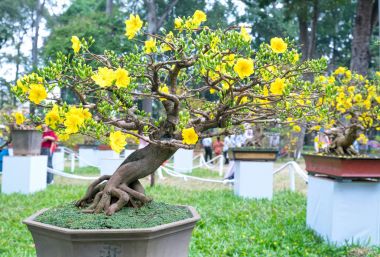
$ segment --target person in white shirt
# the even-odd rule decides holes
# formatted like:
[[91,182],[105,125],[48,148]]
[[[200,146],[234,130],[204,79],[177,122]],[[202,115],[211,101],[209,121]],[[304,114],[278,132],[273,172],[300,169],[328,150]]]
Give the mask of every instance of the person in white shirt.
[[202,145],[204,149],[205,153],[204,157],[206,162],[208,161],[208,157],[211,161],[212,157],[212,139],[209,137],[202,139]]

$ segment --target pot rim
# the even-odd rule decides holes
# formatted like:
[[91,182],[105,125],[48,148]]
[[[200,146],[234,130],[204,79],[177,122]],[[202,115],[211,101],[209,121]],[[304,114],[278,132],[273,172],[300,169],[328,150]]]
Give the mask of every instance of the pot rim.
[[309,157],[326,158],[332,159],[347,160],[380,160],[380,158],[378,157],[373,157],[367,156],[363,157],[353,156],[344,156],[328,155],[324,155],[309,153],[302,153],[302,156],[305,157]]

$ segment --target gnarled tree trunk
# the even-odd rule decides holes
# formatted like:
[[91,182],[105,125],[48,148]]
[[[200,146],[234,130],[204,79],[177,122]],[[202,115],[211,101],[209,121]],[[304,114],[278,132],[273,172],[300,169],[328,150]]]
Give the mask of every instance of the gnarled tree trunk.
[[79,207],[88,207],[84,212],[97,213],[104,212],[108,215],[111,215],[125,206],[130,205],[136,207],[152,200],[145,196],[143,187],[138,180],[153,173],[160,165],[174,154],[178,148],[169,148],[153,144],[149,144],[144,148],[137,150],[127,157],[125,161],[121,164],[112,176],[106,175],[99,178],[90,185],[84,197],[75,204]]

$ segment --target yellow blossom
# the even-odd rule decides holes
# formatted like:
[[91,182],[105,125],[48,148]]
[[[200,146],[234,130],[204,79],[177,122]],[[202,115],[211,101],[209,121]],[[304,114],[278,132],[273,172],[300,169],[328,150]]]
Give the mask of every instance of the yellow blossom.
[[252,38],[249,33],[248,33],[246,28],[243,26],[241,26],[240,34],[242,37],[244,41],[249,42],[253,39]]
[[345,73],[347,69],[348,68],[343,67],[339,67],[332,73],[335,75],[341,75]]
[[54,105],[51,111],[48,112],[45,117],[45,124],[54,129],[55,129],[57,125],[60,121],[60,117],[58,107],[57,105]]
[[111,132],[109,137],[110,145],[113,151],[119,153],[124,149],[126,144],[127,144],[126,140],[127,138],[126,134],[125,134],[120,131],[115,131],[117,132]]
[[46,99],[47,95],[47,93],[43,85],[39,84],[32,84],[30,87],[29,96],[29,100],[36,104],[40,104],[42,101]]
[[282,95],[285,87],[285,79],[276,78],[276,80],[270,84],[270,92],[273,94]]
[[[161,86],[159,88],[159,92],[166,94],[169,94],[169,89],[166,84],[161,84]],[[163,98],[163,97],[159,99],[162,101],[166,100],[166,98]]]
[[198,26],[203,22],[205,22],[207,19],[207,15],[202,11],[198,10],[197,9],[193,15],[192,19],[194,23]]
[[15,112],[17,113],[13,113],[13,115],[15,119],[17,125],[21,125],[25,122],[25,118],[23,114],[20,112]]
[[273,52],[278,53],[284,53],[287,49],[287,45],[282,38],[275,37],[270,40],[270,45]]
[[236,63],[234,67],[234,71],[238,74],[238,76],[242,79],[249,76],[254,73],[254,64],[252,59],[249,59],[239,58]]
[[128,39],[131,39],[135,37],[135,36],[142,27],[143,25],[143,23],[140,18],[139,15],[136,15],[130,14],[130,18],[129,19],[125,21],[126,28],[126,32],[125,35],[128,36]]
[[79,127],[82,125],[83,121],[78,115],[66,115],[64,123],[65,129],[65,133],[68,134],[73,134],[78,132],[79,131]]
[[76,36],[72,36],[71,41],[72,43],[72,47],[74,51],[74,53],[78,53],[81,47],[81,43],[78,37]]
[[360,134],[357,140],[361,143],[363,144],[367,144],[368,143],[368,139],[364,134]]
[[224,56],[223,60],[227,62],[226,63],[229,65],[227,66],[233,66],[235,58],[235,54],[229,54],[225,56]]
[[118,88],[122,88],[127,87],[130,83],[131,79],[129,76],[129,75],[128,71],[122,68],[118,68],[114,73],[115,79],[115,84]]
[[209,92],[211,93],[209,94],[213,94],[217,91],[213,88],[210,88]]
[[182,136],[184,145],[185,144],[190,144],[188,145],[195,144],[196,144],[198,140],[198,136],[194,128],[192,126],[191,128],[187,128],[182,130]]
[[113,70],[106,67],[100,67],[97,72],[97,73],[91,76],[95,83],[101,87],[110,87],[115,79],[115,74]]
[[296,125],[292,127],[293,131],[298,133],[301,132],[301,127],[297,125]]
[[67,141],[69,139],[69,135],[67,134],[58,134],[58,137],[59,141]]
[[176,17],[174,23],[175,29],[182,29],[183,23],[183,22],[182,18],[178,17],[177,19]]
[[145,53],[148,54],[156,52],[157,48],[156,47],[156,40],[153,38],[148,39],[150,40],[145,41]]
[[19,78],[16,83],[18,88],[20,88],[24,94],[28,92],[29,89],[26,85],[25,86]]

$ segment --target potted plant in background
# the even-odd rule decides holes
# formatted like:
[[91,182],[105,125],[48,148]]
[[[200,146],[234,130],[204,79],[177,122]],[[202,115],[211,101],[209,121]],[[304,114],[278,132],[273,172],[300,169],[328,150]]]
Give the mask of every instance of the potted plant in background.
[[236,195],[248,198],[263,199],[261,198],[271,199],[273,194],[273,172],[274,162],[277,157],[278,149],[271,148],[264,146],[264,140],[265,136],[263,131],[264,129],[262,124],[252,127],[246,123],[244,135],[238,135],[233,138],[239,142],[239,137],[242,137],[244,141],[241,147],[235,147],[230,149],[230,157],[234,162],[234,191]]
[[4,157],[3,164],[2,189],[2,193],[14,193],[18,192],[27,194],[42,190],[46,188],[47,160],[46,156],[40,155],[41,151],[42,134],[40,129],[35,126],[35,121],[32,121],[31,118],[26,119],[22,112],[14,112],[10,115],[5,115],[3,116],[9,125],[10,137],[8,141],[12,143],[13,151],[13,155]]
[[[301,63],[292,42],[278,38],[273,39],[270,44],[264,43],[256,50],[251,49],[251,38],[245,27],[212,30],[201,25],[208,17],[201,11],[196,11],[193,16],[175,19],[175,30],[159,35],[143,34],[148,37],[143,45],[137,44],[133,51],[118,56],[110,50],[99,56],[91,52],[90,47],[93,41],[72,37],[74,57],[59,54],[57,60],[37,72],[42,77],[43,90],[48,92],[57,86],[71,88],[81,101],[74,105],[60,101],[40,104],[54,120],[55,130],[63,141],[75,133],[82,133],[107,142],[115,152],[121,152],[126,146],[127,135],[131,135],[147,142],[147,146],[134,152],[127,157],[112,175],[102,176],[91,184],[82,199],[69,207],[76,215],[69,220],[87,219],[91,228],[98,228],[94,218],[101,214],[107,214],[117,221],[120,213],[132,207],[146,205],[152,200],[145,195],[140,179],[151,174],[180,148],[192,149],[199,139],[209,136],[209,130],[215,128],[211,136],[234,134],[234,129],[242,124],[280,120],[310,111],[311,107],[299,105],[295,99],[316,97],[315,92],[318,88],[305,84],[302,78],[302,72],[318,72],[326,66],[326,60],[313,60]],[[60,224],[61,216],[53,213],[65,213],[62,209],[53,209],[33,216],[25,221],[33,235],[39,257],[57,255],[63,248],[66,256],[89,256],[111,248],[123,256],[187,256],[188,244],[192,230],[199,217],[192,208],[186,207],[190,215],[185,219],[152,228],[118,230],[101,228],[97,229],[76,230],[58,227],[67,225],[67,221]],[[156,119],[138,109],[136,100],[148,98],[156,101],[162,110],[163,115]],[[126,23],[126,34],[129,40],[141,33],[144,22],[136,15],[131,14]],[[18,97],[25,100],[36,89],[26,83],[27,90],[14,89]],[[208,91],[216,95],[217,100],[207,100],[203,93]],[[45,213],[49,218],[42,223]]]
[[[315,104],[316,115],[312,117],[315,130],[320,131],[315,141],[318,153],[304,155],[307,170],[309,174],[307,216],[307,224],[318,233],[339,244],[343,244],[347,241],[352,241],[364,244],[370,243],[376,245],[380,244],[380,237],[377,229],[380,224],[378,213],[380,192],[380,158],[361,154],[354,148],[355,141],[360,141],[364,142],[368,140],[365,135],[366,131],[380,129],[380,86],[378,73],[373,79],[366,78],[359,74],[355,74],[343,67],[339,67],[330,77],[322,76],[316,78],[314,83],[323,88],[324,93]],[[329,144],[323,145],[321,138],[328,136]]]

